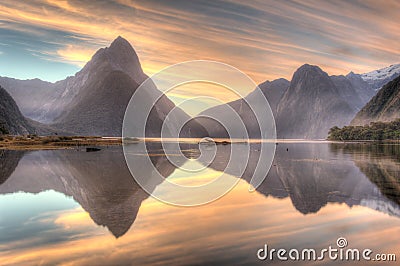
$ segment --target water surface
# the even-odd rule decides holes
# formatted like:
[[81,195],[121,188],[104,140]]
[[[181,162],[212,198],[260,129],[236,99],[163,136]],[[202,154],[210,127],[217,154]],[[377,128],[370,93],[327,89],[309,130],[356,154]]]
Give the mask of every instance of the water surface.
[[[335,244],[338,237],[345,237],[352,248],[369,248],[381,253],[397,253],[400,249],[400,146],[392,144],[350,144],[291,142],[277,145],[276,155],[269,174],[257,191],[249,193],[249,182],[259,159],[259,150],[256,143],[251,146],[250,162],[235,188],[222,198],[207,205],[196,207],[178,207],[162,203],[148,196],[135,182],[126,166],[121,147],[107,148],[91,153],[73,150],[33,151],[1,151],[0,174],[0,260],[2,265],[55,265],[191,265],[195,264],[248,265],[268,262],[257,260],[256,252],[266,244],[275,248],[310,248],[321,249]],[[165,177],[176,183],[196,185],[216,178],[228,163],[231,145],[219,146],[215,159],[202,174],[184,172],[168,161],[164,152],[173,155],[178,151],[165,151],[157,144],[149,144],[151,159],[157,170]],[[198,153],[196,145],[183,145],[185,158],[179,164],[190,167]],[[141,150],[135,154],[139,168],[143,154]],[[237,179],[234,168],[226,178]],[[151,175],[151,169],[140,169],[143,175]],[[164,191],[162,183],[155,186],[154,190]],[[382,264],[396,265],[396,261]],[[327,260],[322,263],[333,264]],[[269,263],[280,263],[276,260]]]

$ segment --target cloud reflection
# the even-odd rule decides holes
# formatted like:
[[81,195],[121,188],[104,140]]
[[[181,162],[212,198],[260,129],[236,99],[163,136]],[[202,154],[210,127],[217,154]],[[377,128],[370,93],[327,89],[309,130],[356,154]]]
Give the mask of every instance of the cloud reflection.
[[[136,221],[127,234],[117,240],[99,227],[95,229],[89,226],[91,219],[81,208],[73,209],[65,214],[54,213],[54,223],[58,234],[69,234],[68,241],[31,246],[29,249],[15,250],[11,253],[1,254],[2,258],[10,264],[28,264],[41,261],[46,264],[77,265],[120,264],[133,264],[137,265],[152,264],[197,264],[219,261],[226,263],[230,261],[255,262],[255,251],[265,243],[280,247],[291,245],[298,247],[309,246],[311,242],[317,247],[333,244],[339,232],[345,235],[351,246],[363,247],[368,242],[370,247],[380,251],[399,249],[397,238],[399,231],[399,220],[362,207],[350,208],[344,205],[332,204],[322,210],[319,215],[310,215],[306,216],[294,211],[289,198],[277,199],[269,198],[265,200],[264,196],[258,193],[247,193],[248,184],[242,180],[235,189],[225,197],[209,205],[193,208],[182,208],[166,205],[149,198],[143,202]],[[338,224],[343,227],[337,230],[328,230]],[[358,226],[361,219],[368,227]],[[374,229],[379,230],[379,240]]]

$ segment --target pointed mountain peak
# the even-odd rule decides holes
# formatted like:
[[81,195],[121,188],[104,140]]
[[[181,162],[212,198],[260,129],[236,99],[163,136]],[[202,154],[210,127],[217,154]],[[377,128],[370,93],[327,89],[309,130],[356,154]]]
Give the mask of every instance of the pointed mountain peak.
[[113,49],[118,48],[118,49],[125,48],[132,49],[133,51],[133,48],[129,42],[124,38],[120,36],[118,36],[111,44],[109,48],[109,49]]
[[351,80],[363,81],[363,80],[360,74],[357,74],[352,71],[348,73],[345,77]]
[[99,49],[92,58],[87,64],[82,71],[83,73],[90,72],[97,72],[101,70],[110,72],[113,71],[122,71],[129,75],[135,82],[139,84],[143,82],[147,77],[143,72],[138,56],[134,49],[128,41],[119,35],[111,44],[109,47]]

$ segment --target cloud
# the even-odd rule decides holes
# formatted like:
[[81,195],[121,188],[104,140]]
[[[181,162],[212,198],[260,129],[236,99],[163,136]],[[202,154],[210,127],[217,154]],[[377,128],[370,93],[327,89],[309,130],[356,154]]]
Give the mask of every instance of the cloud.
[[64,61],[68,61],[82,67],[90,60],[95,51],[95,50],[89,48],[83,47],[79,47],[72,45],[68,45],[57,51],[57,55],[59,55]]
[[[373,1],[289,1],[257,1],[245,2],[236,0],[212,1],[160,1],[156,0],[140,1],[121,0],[109,1],[61,1],[49,0],[19,1],[5,0],[0,7],[0,28],[8,27],[43,39],[53,35],[63,42],[57,47],[53,47],[51,54],[55,60],[66,60],[75,64],[81,65],[90,52],[109,43],[118,35],[124,36],[135,46],[146,73],[152,74],[169,65],[195,59],[208,59],[228,63],[244,71],[259,83],[263,81],[283,77],[290,79],[292,74],[297,67],[305,63],[318,64],[331,74],[345,74],[350,71],[364,72],[400,61],[400,47],[398,43],[400,39],[398,12],[400,5],[399,1],[387,1],[380,3]],[[61,38],[56,32],[65,32],[68,38]]]

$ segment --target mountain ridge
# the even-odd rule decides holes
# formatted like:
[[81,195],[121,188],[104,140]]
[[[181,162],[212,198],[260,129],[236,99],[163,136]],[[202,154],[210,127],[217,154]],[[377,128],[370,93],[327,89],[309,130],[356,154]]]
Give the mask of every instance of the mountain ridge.
[[[286,81],[285,85],[274,90],[267,87],[272,83],[268,81],[261,83],[258,87],[261,89],[268,100],[276,120],[277,132],[278,138],[292,138],[319,139],[327,137],[329,129],[334,126],[343,126],[349,124],[356,114],[360,110],[365,106],[376,93],[376,89],[382,80],[381,79],[365,81],[362,74],[356,74],[352,72],[346,75],[334,75],[330,76],[319,67],[308,64],[304,64],[297,69],[293,75],[291,81]],[[251,138],[257,138],[260,134],[256,128],[258,126],[247,121],[257,119],[252,115],[243,115],[244,112],[251,111],[248,105],[242,98],[234,101],[225,103],[237,111],[243,120]],[[198,119],[206,129],[213,128],[209,130],[211,137],[227,137],[227,132],[218,124],[209,120],[199,117]],[[224,104],[215,107],[209,108],[199,115],[211,115],[221,111]],[[300,79],[303,84],[297,88]],[[248,100],[252,92],[244,98]],[[278,79],[272,82],[282,81],[282,79]],[[267,95],[269,91],[272,95]]]
[[400,118],[400,76],[399,76],[382,87],[382,89],[359,111],[355,117],[351,122],[351,125],[363,125],[379,121],[386,122],[393,121],[398,118]]
[[[98,50],[79,72],[65,79],[52,83],[35,79],[21,81],[16,79],[0,77],[0,84],[4,83],[6,88],[17,103],[23,115],[30,119],[49,124],[48,128],[55,127],[64,131],[84,135],[103,135],[120,136],[121,132],[122,117],[129,98],[148,76],[143,72],[138,55],[130,43],[119,35],[109,46]],[[284,78],[262,82],[258,86],[269,102],[272,112],[276,118],[278,137],[303,138],[326,138],[330,126],[342,126],[349,123],[354,117],[376,93],[382,82],[400,73],[400,64],[362,74],[350,73],[346,75],[330,76],[319,67],[305,64],[297,69],[290,82]],[[251,138],[261,137],[254,115],[246,101],[257,102],[252,92],[244,98],[226,104],[238,112],[246,127]],[[151,114],[153,126],[151,136],[157,136],[156,131],[166,115],[175,105],[167,96],[162,96]],[[199,136],[206,136],[204,127],[212,137],[226,137],[226,132],[221,126],[206,119],[197,117],[191,121],[191,126],[199,130]],[[219,106],[206,109],[201,115],[221,111]],[[177,120],[191,118],[179,108]],[[149,100],[160,93],[156,88],[149,91]],[[106,87],[116,90],[116,95],[109,92]],[[300,87],[298,77],[300,72],[303,76]],[[180,136],[191,135],[186,126],[186,132]],[[299,91],[296,86],[303,88]]]

